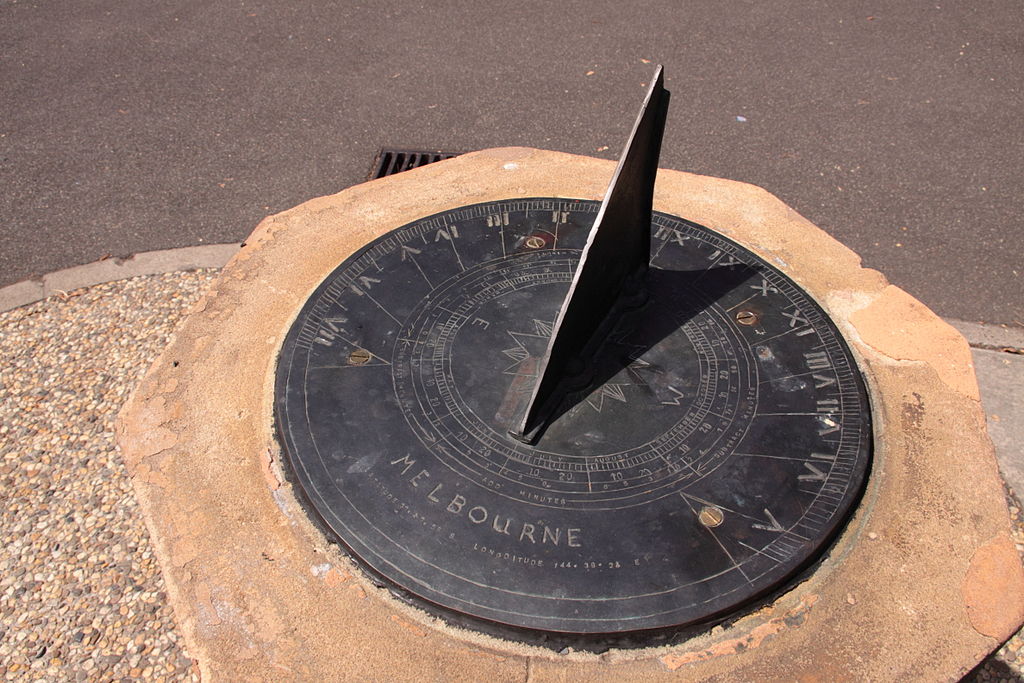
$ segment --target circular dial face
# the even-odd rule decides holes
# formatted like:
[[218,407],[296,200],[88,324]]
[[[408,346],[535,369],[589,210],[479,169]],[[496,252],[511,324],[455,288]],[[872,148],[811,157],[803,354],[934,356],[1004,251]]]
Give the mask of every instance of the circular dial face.
[[822,551],[859,496],[869,463],[871,426],[866,391],[848,347],[821,308],[781,272],[733,241],[678,217],[654,213],[646,300],[619,316],[536,443],[526,445],[507,434],[536,380],[536,370],[598,209],[597,201],[536,198],[466,206],[416,221],[380,237],[340,265],[305,303],[283,344],[277,373],[276,412],[280,434],[298,485],[321,520],[366,567],[415,597],[460,614],[523,628],[580,634],[615,634],[695,623],[723,614],[778,585]]

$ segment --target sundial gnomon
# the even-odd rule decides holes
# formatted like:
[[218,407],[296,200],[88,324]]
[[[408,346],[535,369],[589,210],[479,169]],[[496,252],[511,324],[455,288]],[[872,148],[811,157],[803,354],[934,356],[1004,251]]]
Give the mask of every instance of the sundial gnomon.
[[[376,577],[440,613],[532,632],[600,636],[673,628],[713,620],[774,589],[822,552],[859,497],[870,457],[870,416],[864,384],[842,335],[820,306],[779,270],[734,241],[682,218],[649,210],[666,100],[658,75],[604,203],[544,196],[464,206],[417,220],[382,235],[339,265],[306,301],[283,346],[277,372],[276,411],[283,444],[300,490],[333,535]],[[637,215],[645,217],[642,247],[629,246]],[[591,234],[598,215],[616,224],[601,238]],[[586,253],[595,284],[578,267],[589,239],[597,245]],[[613,256],[596,254],[604,238]],[[583,291],[582,313],[570,309]],[[537,390],[546,369],[547,390]]]

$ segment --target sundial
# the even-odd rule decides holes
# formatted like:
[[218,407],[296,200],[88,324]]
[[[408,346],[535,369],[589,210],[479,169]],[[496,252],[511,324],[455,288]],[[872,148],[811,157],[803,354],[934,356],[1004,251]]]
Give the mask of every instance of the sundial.
[[871,414],[862,376],[842,333],[819,304],[780,269],[724,235],[679,216],[652,211],[652,197],[668,99],[659,68],[603,201],[555,197],[526,197],[473,204],[423,216],[376,238],[338,265],[303,304],[283,343],[276,370],[275,411],[280,439],[298,489],[331,535],[379,581],[430,611],[462,623],[503,628],[525,636],[557,634],[583,638],[626,636],[715,622],[777,589],[824,553],[860,497],[871,457]]
[[1024,577],[966,343],[951,326],[769,192],[743,183],[655,167],[668,103],[658,72],[617,167],[607,161],[531,148],[490,148],[346,189],[264,219],[176,332],[120,413],[118,438],[186,646],[206,678],[522,680],[769,680],[775,678],[958,679],[1019,628],[1024,616]]

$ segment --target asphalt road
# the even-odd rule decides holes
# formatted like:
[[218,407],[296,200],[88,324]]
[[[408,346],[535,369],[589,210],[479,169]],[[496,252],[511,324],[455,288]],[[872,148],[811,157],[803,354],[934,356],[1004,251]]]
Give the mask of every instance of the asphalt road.
[[526,145],[614,159],[624,142],[654,65],[663,62],[672,96],[662,166],[751,182],[771,191],[945,317],[1024,326],[1021,219],[1024,172],[1024,16],[1018,0],[894,3],[859,1],[522,2],[352,2],[185,0],[166,4],[99,0],[57,3],[4,0],[0,13],[0,286],[100,257],[195,244],[241,241],[262,216],[362,181],[381,146],[463,151],[502,145]]

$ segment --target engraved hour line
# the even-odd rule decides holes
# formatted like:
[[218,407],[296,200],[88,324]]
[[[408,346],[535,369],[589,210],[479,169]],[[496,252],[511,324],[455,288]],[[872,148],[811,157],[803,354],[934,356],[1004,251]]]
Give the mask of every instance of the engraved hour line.
[[391,363],[383,360],[374,354],[370,354],[376,359],[380,361],[379,363],[369,363],[362,365],[343,364],[333,365],[323,365],[309,366],[309,370],[343,369],[356,368],[379,368],[391,366]]
[[427,283],[429,287],[433,288],[434,286],[414,257],[414,255],[422,253],[422,249],[418,249],[402,244],[400,260],[404,262],[407,260],[411,261]]
[[364,290],[363,295],[364,296],[371,301],[390,318],[395,321],[400,328],[402,325],[402,321],[392,315],[390,311],[382,306],[380,302],[375,299],[371,296],[369,292],[365,291]]
[[840,411],[836,410],[825,412],[818,410],[816,411],[790,412],[759,412],[755,414],[759,417],[770,416],[812,416],[835,415]]
[[465,271],[466,269],[455,245],[456,238],[459,237],[457,226],[453,224],[448,225],[446,219],[446,226],[449,229],[439,228],[435,235],[434,242],[444,239],[448,241],[459,264],[461,271]]
[[[738,457],[754,457],[772,459],[796,461],[806,463],[810,461],[805,457],[769,455],[765,454],[749,453],[742,453],[736,452],[732,454]],[[813,453],[808,457],[823,459],[834,459],[830,456],[827,457],[822,454]]]
[[654,265],[654,261],[659,257],[662,250],[665,246],[667,244],[667,240],[664,240],[659,243],[656,250],[652,254],[650,260],[650,265]]
[[[711,270],[711,266],[702,271],[699,275],[692,280],[690,284],[693,286],[700,282]],[[710,265],[713,266],[714,262]]]
[[[383,367],[392,366],[391,362],[384,359],[374,353],[367,351],[372,358],[376,359],[379,363],[361,365],[343,364],[321,365],[309,366],[308,370],[331,369],[340,369],[360,367]],[[315,340],[325,346],[333,346],[333,340],[337,338],[355,348],[362,348],[357,344],[344,336],[335,332],[329,341],[324,341],[319,337]]]
[[[725,309],[726,312],[730,312],[739,307],[747,303],[756,297],[759,294],[754,294],[729,308]],[[762,343],[769,340],[760,340]]]
[[[759,380],[759,384],[765,384],[787,379],[803,377],[809,375],[820,380],[827,379],[822,376],[815,374],[811,370],[803,372],[777,377]],[[836,368],[831,368],[837,371],[837,375],[849,377],[851,373],[842,371]],[[849,395],[856,395],[849,390],[840,389],[839,393],[844,396]],[[829,382],[825,382],[819,386],[816,383],[816,388],[823,388],[835,383],[835,380]]]
[[553,224],[553,234],[552,249],[558,248],[557,247],[559,227],[568,217],[568,211],[564,211],[560,209],[556,209],[552,212]]
[[810,326],[805,328],[794,330],[794,328],[789,328],[778,334],[762,339],[757,340],[758,344],[763,345],[781,337],[791,334],[795,334],[797,336],[805,336],[816,331],[816,327]]
[[703,505],[716,507],[732,514],[754,522],[753,527],[773,531],[784,532],[788,535],[794,536],[805,541],[809,539],[790,530],[787,530],[780,525],[772,513],[766,507],[764,510],[770,524],[765,526],[763,518],[755,517],[735,509],[730,508],[715,502],[709,501],[685,492],[679,492],[679,494],[690,506],[690,500],[696,501]]
[[[750,578],[714,532],[713,528],[702,524],[700,526],[706,530],[712,537],[729,559],[735,567],[749,584],[753,583]],[[690,509],[692,514],[697,518],[697,512],[686,496],[680,493],[687,505]]]

